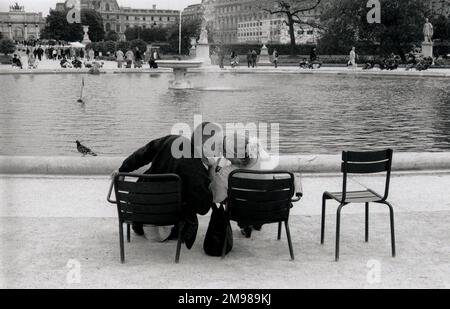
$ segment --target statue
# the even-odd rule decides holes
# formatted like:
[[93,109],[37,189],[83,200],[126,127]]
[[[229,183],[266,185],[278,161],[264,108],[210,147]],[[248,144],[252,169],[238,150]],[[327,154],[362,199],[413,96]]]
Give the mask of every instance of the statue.
[[422,44],[422,54],[423,54],[425,58],[433,58],[434,53],[433,52],[433,43],[432,38],[434,34],[434,32],[433,25],[430,23],[428,18],[426,18],[426,22],[423,28],[424,40]]
[[203,12],[201,28],[200,37],[197,44],[195,53],[196,55],[196,59],[200,59],[203,63],[204,67],[205,66],[211,65],[210,50],[207,27],[208,25],[208,21],[211,16],[211,10],[210,6],[203,2]]
[[206,16],[202,16],[202,20],[201,27],[200,37],[198,43],[203,44],[208,44],[208,38],[207,25],[207,21],[205,17]]
[[424,40],[425,43],[432,43],[432,38],[434,34],[434,29],[432,24],[430,23],[428,18],[426,18],[426,22],[423,28]]
[[88,34],[89,28],[89,26],[85,26],[83,25],[84,36],[83,39],[82,43],[85,44],[90,43],[91,41]]

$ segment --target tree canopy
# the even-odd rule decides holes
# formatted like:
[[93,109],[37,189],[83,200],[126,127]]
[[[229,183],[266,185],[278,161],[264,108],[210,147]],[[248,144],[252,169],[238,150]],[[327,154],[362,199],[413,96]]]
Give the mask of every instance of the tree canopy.
[[119,41],[120,38],[118,33],[116,31],[112,30],[110,31],[108,31],[105,35],[104,39],[106,40],[104,41],[112,41],[116,42]]
[[[190,37],[194,37],[198,40],[200,36],[202,20],[200,19],[193,20],[188,20],[182,21],[181,41],[182,53],[186,55],[189,51],[190,45]],[[175,24],[168,29],[168,42],[173,50],[179,50],[179,25]]]
[[128,28],[125,32],[125,36],[127,40],[131,41],[137,39],[141,39],[149,43],[158,42],[166,42],[168,34],[168,29],[160,26],[156,27],[148,28],[132,27]]
[[14,41],[8,38],[4,38],[0,40],[0,53],[4,54],[5,55],[11,54],[15,52],[16,48]]
[[103,21],[101,15],[94,10],[82,9],[81,12],[81,24],[75,23],[70,25],[67,19],[68,11],[63,11],[51,10],[49,15],[47,17],[47,23],[40,36],[45,39],[51,39],[70,42],[79,41],[83,39],[84,32],[83,31],[82,25],[89,25],[89,31],[88,33],[91,40],[95,42],[103,40],[104,36]]
[[336,0],[330,6],[322,15],[321,22],[324,29],[320,43],[322,52],[329,53],[338,53],[349,51],[352,46],[367,47],[375,47],[380,53],[385,54],[394,52],[399,55],[404,59],[406,50],[414,43],[419,44],[423,39],[423,27],[427,13],[427,8],[422,0],[393,0],[381,2],[381,23],[369,23],[367,19],[367,14],[369,10],[367,7],[367,0]]

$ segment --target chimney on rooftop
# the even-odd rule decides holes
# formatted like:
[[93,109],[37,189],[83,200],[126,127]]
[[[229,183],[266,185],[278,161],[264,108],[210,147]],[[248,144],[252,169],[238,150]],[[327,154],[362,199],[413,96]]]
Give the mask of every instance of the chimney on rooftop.
[[156,4],[153,4],[152,8],[153,6],[153,10],[156,10]]

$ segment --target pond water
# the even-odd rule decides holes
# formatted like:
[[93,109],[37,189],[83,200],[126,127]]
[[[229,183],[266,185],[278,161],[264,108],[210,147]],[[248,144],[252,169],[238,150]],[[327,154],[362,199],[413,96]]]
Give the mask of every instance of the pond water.
[[195,73],[188,76],[199,89],[187,91],[175,91],[167,89],[171,74],[150,74],[110,74],[97,76],[85,75],[85,106],[77,103],[83,75],[0,75],[0,155],[17,155],[68,156],[77,155],[74,141],[78,139],[102,156],[119,156],[128,154],[155,138],[169,134],[173,125],[182,122],[193,126],[194,114],[202,115],[202,119],[221,123],[280,123],[280,152],[284,154],[334,154],[347,149],[367,149],[392,147],[397,151],[450,151],[450,93],[449,80],[436,78],[339,76],[325,75],[245,74]]

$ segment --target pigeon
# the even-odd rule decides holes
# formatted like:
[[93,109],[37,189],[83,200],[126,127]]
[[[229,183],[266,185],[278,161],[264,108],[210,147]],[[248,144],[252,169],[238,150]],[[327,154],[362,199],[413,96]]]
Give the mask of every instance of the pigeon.
[[78,152],[82,154],[84,156],[88,155],[97,156],[97,154],[95,153],[90,149],[83,145],[78,141],[76,141],[77,147]]

